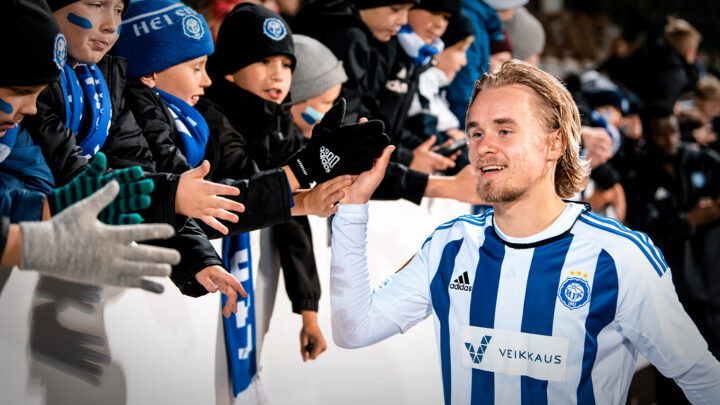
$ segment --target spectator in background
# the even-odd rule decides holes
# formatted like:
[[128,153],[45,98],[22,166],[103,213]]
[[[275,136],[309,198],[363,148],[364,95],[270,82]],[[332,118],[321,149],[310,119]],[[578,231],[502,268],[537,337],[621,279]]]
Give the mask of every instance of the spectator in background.
[[474,28],[472,22],[468,16],[462,13],[451,18],[447,28],[441,39],[445,48],[435,56],[435,64],[421,74],[418,90],[409,109],[407,125],[414,128],[415,132],[424,133],[428,136],[437,134],[439,141],[443,142],[447,139],[459,140],[465,138],[465,133],[461,129],[461,124],[449,108],[449,104],[445,96],[444,88],[448,86],[460,69],[467,64],[467,51],[474,40]]
[[[629,110],[629,103],[618,86],[609,79],[596,71],[591,70],[584,73],[581,77],[581,89],[591,108],[590,116],[594,126],[604,129],[613,141],[612,154],[614,155],[620,148],[623,142],[623,136],[620,130],[623,120],[623,114]],[[586,201],[590,203],[594,211],[616,218],[623,222],[626,214],[626,202],[625,193],[621,181],[621,175],[613,165],[607,163],[594,168],[591,174],[591,181],[583,192]]]
[[505,40],[501,41],[496,41],[491,43],[489,70],[491,72],[498,70],[502,65],[505,62],[513,57],[513,46],[512,41],[506,29],[504,33]]
[[679,99],[682,94],[693,89],[697,80],[697,69],[694,65],[702,35],[684,19],[670,18],[664,29],[664,36],[633,53],[628,62],[627,76],[612,77],[637,93],[644,102],[660,101],[672,105]]
[[694,105],[702,114],[704,119],[709,122],[720,116],[720,80],[714,76],[709,74],[698,80],[695,92]]
[[[642,113],[648,148],[646,156],[638,162],[638,176],[627,190],[631,194],[628,215],[628,224],[646,233],[663,252],[666,261],[673,272],[673,281],[681,302],[708,342],[710,351],[717,357],[720,347],[720,269],[717,265],[720,256],[717,248],[720,244],[720,158],[714,151],[696,149],[680,140],[680,130],[677,117],[673,114],[672,107],[661,101],[647,104]],[[673,404],[686,403],[681,393],[668,381],[656,372],[656,396],[661,404]]]
[[706,148],[717,141],[717,135],[713,130],[712,123],[707,121],[703,113],[698,108],[690,108],[692,109],[682,111],[678,116],[682,142],[693,143],[702,147]]
[[[346,99],[348,107],[346,118],[347,122],[356,122],[359,117],[382,119],[392,140],[403,140],[393,154],[393,162],[421,170],[410,171],[410,183],[418,186],[424,181],[418,174],[427,174],[454,166],[453,160],[431,151],[429,146],[421,145],[422,141],[411,137],[404,129],[404,122],[411,99],[406,101],[417,89],[417,68],[400,46],[397,36],[403,25],[407,24],[409,10],[420,2],[405,0],[376,0],[371,1],[345,0],[334,2],[315,1],[304,6],[294,20],[293,31],[317,39],[330,49],[345,66],[348,78],[340,94]],[[422,194],[419,186],[414,188],[409,199],[413,201]],[[456,7],[456,0],[445,5],[438,3],[442,7]],[[389,170],[397,169],[391,164]]]
[[450,104],[450,109],[461,123],[465,123],[466,109],[471,97],[472,88],[476,80],[490,68],[490,50],[492,42],[501,42],[505,40],[505,35],[503,31],[503,24],[495,9],[511,9],[527,3],[527,0],[495,0],[491,2],[479,1],[463,1],[462,10],[472,21],[475,39],[470,46],[467,52],[467,64],[457,74],[448,87],[447,98]]
[[513,58],[522,60],[537,66],[545,44],[545,32],[541,23],[524,7],[517,7],[511,18],[507,20],[503,20],[503,25],[513,43]]
[[[397,54],[390,78],[386,84],[385,89],[377,95],[381,110],[387,116],[396,115],[395,124],[400,128],[391,128],[389,132],[394,144],[398,146],[396,153],[400,156],[404,150],[412,150],[416,149],[433,151],[437,148],[451,145],[452,141],[437,132],[430,121],[427,125],[419,125],[408,122],[409,110],[413,101],[417,96],[420,79],[420,75],[432,67],[433,56],[444,49],[444,43],[441,39],[447,28],[449,19],[460,12],[461,2],[457,0],[421,0],[419,4],[412,8],[408,14],[408,24],[403,26],[397,36],[401,51]],[[430,174],[436,171],[454,170],[458,168],[456,164],[450,164],[443,169],[418,159],[409,162],[404,161],[411,169]],[[456,155],[449,156],[454,160]]]

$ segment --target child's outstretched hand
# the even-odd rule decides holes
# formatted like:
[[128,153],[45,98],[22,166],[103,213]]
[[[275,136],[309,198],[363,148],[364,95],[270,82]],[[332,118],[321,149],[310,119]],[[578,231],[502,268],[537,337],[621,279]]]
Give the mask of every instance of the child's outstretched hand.
[[341,175],[316,186],[313,189],[300,191],[294,194],[295,205],[291,210],[292,215],[296,216],[303,215],[313,215],[324,218],[328,217],[337,212],[337,207],[336,203],[342,199],[345,195],[343,190],[352,183],[352,176],[348,175]]
[[228,233],[228,229],[217,220],[219,218],[236,224],[239,218],[230,211],[243,213],[245,209],[243,204],[219,196],[223,195],[238,196],[240,192],[238,188],[204,180],[210,169],[208,161],[204,160],[199,166],[182,174],[177,189],[175,201],[175,213],[198,219],[225,235]]
[[237,293],[246,298],[247,294],[242,285],[235,277],[220,266],[214,265],[206,268],[196,274],[195,278],[208,292],[213,293],[219,291],[227,296],[227,300],[222,312],[225,318],[229,317],[231,313],[237,313]]

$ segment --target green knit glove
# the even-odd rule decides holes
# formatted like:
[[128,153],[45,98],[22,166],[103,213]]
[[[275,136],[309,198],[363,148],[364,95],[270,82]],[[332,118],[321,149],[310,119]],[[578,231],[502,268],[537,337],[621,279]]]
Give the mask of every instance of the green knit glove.
[[99,220],[109,225],[137,224],[143,221],[142,215],[133,212],[149,207],[151,201],[150,194],[154,188],[154,182],[150,179],[143,179],[144,175],[142,169],[138,166],[118,170],[105,174],[106,164],[106,156],[100,151],[94,158],[89,166],[80,174],[67,184],[50,192],[47,196],[51,214],[55,215],[71,205],[91,195],[112,180],[117,180],[120,185],[120,191],[118,197],[103,210],[98,216]]

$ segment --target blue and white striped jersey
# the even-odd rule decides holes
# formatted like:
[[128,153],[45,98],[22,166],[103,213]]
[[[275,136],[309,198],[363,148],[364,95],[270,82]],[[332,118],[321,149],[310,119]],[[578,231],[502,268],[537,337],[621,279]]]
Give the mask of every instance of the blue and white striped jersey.
[[592,213],[582,204],[570,203],[560,217],[546,230],[531,238],[514,238],[503,235],[493,224],[493,209],[476,216],[463,216],[438,227],[408,264],[372,293],[372,306],[402,332],[432,314],[440,353],[445,404],[624,404],[639,352],[668,377],[680,377],[708,353],[706,343],[678,301],[669,271],[660,252],[644,234],[631,231],[616,221]]

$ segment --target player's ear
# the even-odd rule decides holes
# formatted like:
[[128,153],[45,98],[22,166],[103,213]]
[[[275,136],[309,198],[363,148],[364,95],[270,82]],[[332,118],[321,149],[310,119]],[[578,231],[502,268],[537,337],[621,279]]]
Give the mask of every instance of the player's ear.
[[563,154],[565,147],[565,143],[563,139],[562,135],[559,129],[552,132],[548,134],[548,160],[556,161],[556,160],[560,159]]

